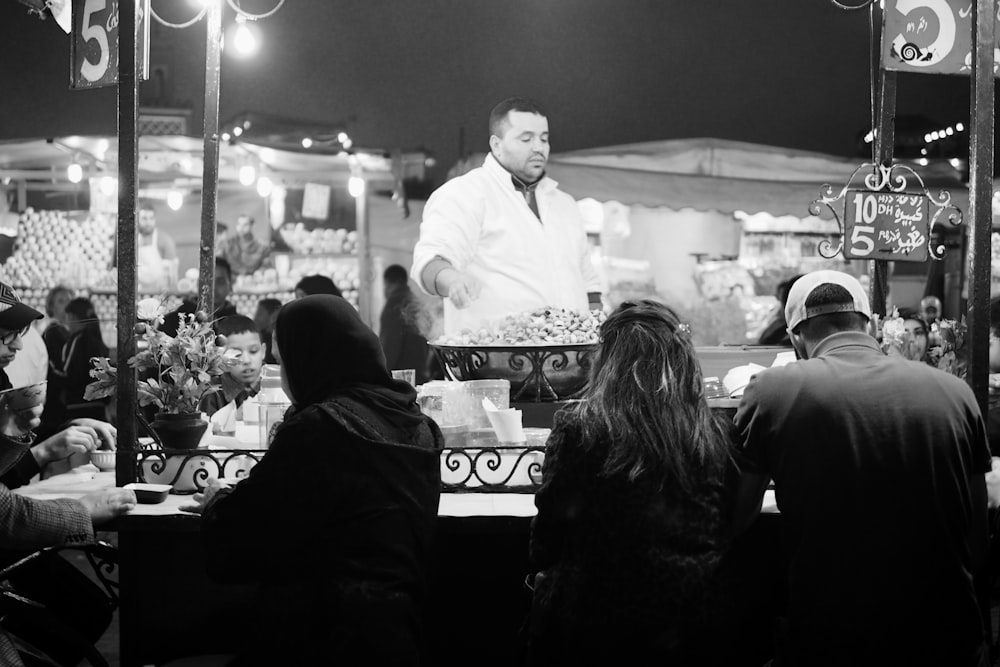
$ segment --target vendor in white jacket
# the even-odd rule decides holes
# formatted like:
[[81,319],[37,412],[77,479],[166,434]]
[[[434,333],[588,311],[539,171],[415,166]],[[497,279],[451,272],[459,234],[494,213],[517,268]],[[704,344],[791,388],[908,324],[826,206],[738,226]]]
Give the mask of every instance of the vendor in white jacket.
[[601,307],[599,277],[592,263],[580,212],[573,198],[557,189],[557,183],[544,175],[549,153],[549,130],[546,115],[534,101],[513,97],[498,104],[490,114],[490,153],[481,166],[438,187],[426,204],[410,275],[427,294],[444,296],[444,333],[457,336],[463,329],[476,330],[507,315],[548,306],[584,311]]

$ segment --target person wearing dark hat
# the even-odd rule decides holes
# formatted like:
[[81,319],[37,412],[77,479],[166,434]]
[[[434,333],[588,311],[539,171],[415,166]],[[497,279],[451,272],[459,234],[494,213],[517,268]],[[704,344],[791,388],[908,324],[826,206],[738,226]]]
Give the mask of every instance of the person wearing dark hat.
[[294,287],[295,298],[302,298],[306,296],[318,294],[327,294],[337,296],[342,296],[342,293],[330,277],[318,274],[303,277]]
[[790,339],[801,359],[788,365],[762,370],[749,382],[734,419],[742,466],[733,509],[737,532],[756,517],[769,479],[773,479],[785,553],[788,599],[776,644],[781,665],[937,665],[986,667],[988,656],[983,614],[976,596],[988,539],[986,474],[992,469],[984,421],[971,388],[959,378],[916,361],[885,355],[869,332],[870,304],[857,278],[837,271],[818,271],[804,275],[791,288],[785,312]]

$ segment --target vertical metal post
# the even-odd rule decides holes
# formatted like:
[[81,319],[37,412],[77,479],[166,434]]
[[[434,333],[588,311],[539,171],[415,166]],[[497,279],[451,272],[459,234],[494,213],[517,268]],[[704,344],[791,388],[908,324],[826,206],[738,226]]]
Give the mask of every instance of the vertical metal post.
[[[136,195],[138,179],[138,97],[137,50],[138,0],[119,0],[118,127],[118,208],[117,245],[118,286],[117,305],[117,378],[116,401],[118,446],[116,458],[116,482],[118,486],[135,481],[137,440],[136,421],[137,397],[136,374],[126,363],[137,351],[133,328],[136,318],[137,262]],[[135,536],[123,530],[119,535],[119,601],[126,608],[135,608],[133,599],[137,593],[140,574],[138,564],[135,560]],[[135,647],[131,642],[138,635],[140,619],[123,613],[120,618],[119,639],[120,656],[123,665],[136,664]]]
[[990,292],[993,170],[994,166],[994,119],[995,113],[993,60],[996,0],[974,0],[973,11],[970,140],[970,205],[971,241],[969,247],[969,267],[968,332],[967,341],[969,357],[967,380],[974,392],[983,414],[987,412],[988,394],[989,304]]
[[[874,102],[876,106],[876,123],[874,140],[876,163],[882,166],[891,166],[894,154],[894,123],[896,108],[896,74],[892,71],[888,71],[878,66],[878,82]],[[887,312],[886,303],[889,289],[888,278],[889,266],[886,260],[874,260],[869,262],[870,288],[870,304],[874,313],[883,318]],[[879,54],[873,62],[880,62],[880,39],[872,39],[872,49],[879,49]]]
[[207,4],[206,76],[205,83],[203,175],[200,245],[199,250],[199,308],[210,314],[215,311],[214,296],[215,263],[214,256],[216,232],[217,197],[219,162],[219,107],[222,29],[221,25],[223,0],[211,0]]
[[359,313],[363,321],[371,327],[373,323],[373,314],[371,310],[372,297],[371,292],[373,281],[371,262],[371,257],[368,225],[369,183],[365,180],[363,192],[360,196],[355,197],[358,265],[359,284],[358,291],[358,305]]
[[137,126],[138,114],[137,39],[137,0],[122,0],[119,7],[118,162],[118,197],[117,256],[118,278],[117,313],[117,364],[118,371],[116,392],[118,443],[116,481],[119,486],[135,481],[135,450],[137,446],[135,410],[137,403],[136,376],[125,362],[135,354],[136,348],[133,327],[135,322],[136,292],[136,195],[138,179],[138,147]]

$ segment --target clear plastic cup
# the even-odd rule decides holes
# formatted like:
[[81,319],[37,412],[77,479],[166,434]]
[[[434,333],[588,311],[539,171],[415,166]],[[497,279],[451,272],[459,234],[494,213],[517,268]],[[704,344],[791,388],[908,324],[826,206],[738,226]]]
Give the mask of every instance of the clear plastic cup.
[[503,379],[485,379],[481,380],[470,380],[462,383],[466,395],[470,398],[468,407],[469,413],[469,429],[492,428],[482,403],[482,398],[489,398],[499,410],[509,408],[510,392],[510,381]]

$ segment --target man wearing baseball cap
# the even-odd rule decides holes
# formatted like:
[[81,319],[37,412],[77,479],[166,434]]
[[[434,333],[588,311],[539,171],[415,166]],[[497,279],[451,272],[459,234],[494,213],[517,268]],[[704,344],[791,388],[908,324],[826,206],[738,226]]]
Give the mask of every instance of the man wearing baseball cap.
[[737,531],[755,518],[769,479],[773,479],[788,567],[788,603],[777,643],[779,665],[937,665],[985,667],[988,663],[984,621],[973,580],[980,575],[988,537],[985,475],[991,468],[984,423],[972,390],[960,379],[919,362],[886,356],[868,330],[871,313],[868,299],[856,278],[838,271],[819,271],[804,275],[791,288],[785,312],[790,338],[801,360],[759,372],[747,386],[735,418],[740,448],[741,476],[734,509]]
[[[31,430],[39,424],[42,405],[21,410],[13,409],[10,404],[12,393],[0,393],[0,474],[0,550],[31,550],[54,545],[94,541],[94,527],[132,509],[136,501],[132,490],[117,488],[90,493],[79,499],[34,500],[12,493],[8,485],[13,478],[24,482],[49,462],[66,458],[74,453],[90,451],[100,446],[102,441],[114,448],[116,433],[112,425],[92,419],[80,419],[69,422],[61,431],[37,444]],[[11,286],[0,282],[0,389],[10,389],[10,382],[3,370],[15,357],[21,347],[21,337],[28,326],[43,315],[22,302]],[[0,655],[4,654],[3,639],[0,637]]]

